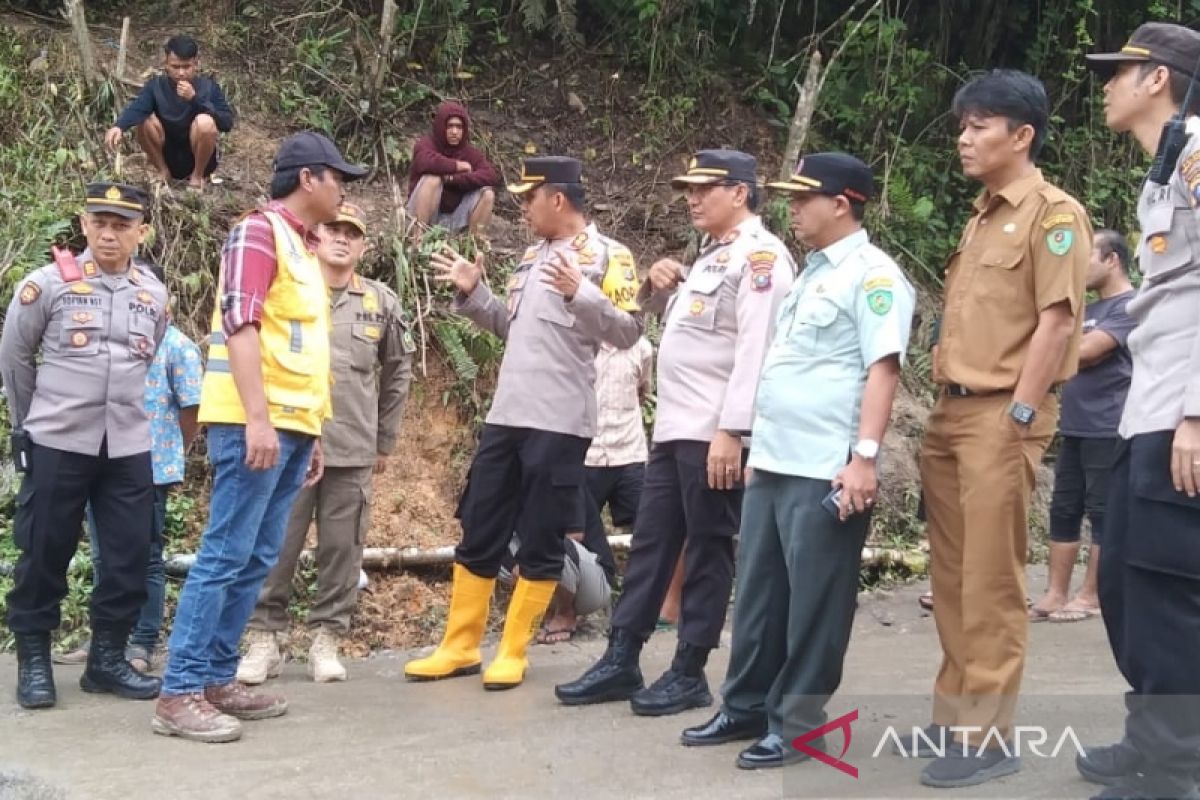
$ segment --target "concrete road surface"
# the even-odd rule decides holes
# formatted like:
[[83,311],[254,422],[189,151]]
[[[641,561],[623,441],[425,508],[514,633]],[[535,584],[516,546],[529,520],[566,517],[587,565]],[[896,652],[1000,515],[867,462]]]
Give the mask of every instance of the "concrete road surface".
[[[924,587],[918,584],[862,596],[841,694],[829,706],[831,719],[858,710],[843,770],[814,761],[775,771],[745,772],[733,766],[739,744],[694,750],[677,744],[679,729],[706,720],[716,707],[660,719],[638,718],[622,703],[570,709],[556,704],[552,686],[575,677],[604,649],[602,638],[532,649],[532,666],[525,685],[509,692],[484,692],[477,676],[430,684],[406,684],[401,673],[406,654],[386,654],[350,664],[350,682],[318,686],[308,681],[302,664],[289,664],[274,687],[287,693],[291,709],[284,718],[247,724],[245,738],[236,744],[203,745],[152,735],[149,725],[153,704],[86,695],[78,688],[79,667],[57,667],[60,706],[50,711],[24,712],[14,702],[15,658],[0,656],[0,800],[42,798],[149,800],[449,798],[913,798],[936,797],[1087,798],[1097,789],[1075,775],[1073,737],[1085,744],[1108,741],[1121,731],[1123,683],[1109,655],[1101,621],[1033,625],[1020,714],[1023,740],[1042,755],[1024,750],[1022,772],[979,788],[954,791],[929,790],[916,782],[923,762],[897,757],[886,747],[889,727],[901,737],[928,721],[928,695],[940,655],[933,619],[920,611],[915,600]],[[674,646],[674,635],[664,632],[648,643],[642,662],[649,683],[666,667]],[[713,655],[708,672],[715,693],[724,672],[727,649]],[[1044,572],[1034,570],[1030,590],[1042,587]],[[829,746],[839,753],[842,734],[833,732]]]

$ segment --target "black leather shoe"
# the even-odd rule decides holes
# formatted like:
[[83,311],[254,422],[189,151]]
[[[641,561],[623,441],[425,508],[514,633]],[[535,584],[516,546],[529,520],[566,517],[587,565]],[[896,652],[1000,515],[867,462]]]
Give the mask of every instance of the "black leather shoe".
[[48,633],[15,633],[18,662],[18,677],[16,695],[18,703],[21,707],[28,709],[39,709],[53,707],[57,699],[51,664],[50,637]]
[[[753,745],[739,753],[736,764],[739,768],[749,770],[771,768],[776,768],[809,760],[811,756],[795,749],[790,743],[777,733],[768,733]],[[808,744],[815,749],[823,751],[825,747],[824,739],[816,739]]]
[[1076,766],[1079,773],[1086,781],[1102,785],[1114,785],[1127,775],[1134,773],[1142,760],[1137,752],[1127,740],[1123,739],[1119,742],[1113,745],[1084,748],[1084,753],[1076,756]]
[[766,717],[759,717],[740,721],[732,718],[721,710],[705,724],[685,729],[680,736],[681,743],[686,746],[704,746],[717,745],[735,741],[760,738],[766,734]]
[[147,700],[157,698],[161,687],[161,679],[137,672],[125,658],[127,633],[116,629],[94,629],[86,668],[80,680],[80,687],[88,693],[110,693],[126,699]]
[[610,634],[609,644],[603,656],[578,679],[555,687],[555,695],[563,705],[582,705],[623,700],[627,700],[644,687],[644,682],[639,665],[639,657],[643,642],[627,631],[615,627]]
[[688,676],[671,668],[650,686],[635,693],[630,700],[631,709],[636,714],[642,716],[665,716],[679,713],[694,708],[708,707],[714,702],[703,673],[698,676]]

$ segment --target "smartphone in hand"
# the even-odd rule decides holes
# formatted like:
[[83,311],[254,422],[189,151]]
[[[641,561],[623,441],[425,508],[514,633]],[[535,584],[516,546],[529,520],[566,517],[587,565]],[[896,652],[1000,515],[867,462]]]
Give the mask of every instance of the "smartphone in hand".
[[842,491],[841,487],[834,487],[832,491],[822,500],[821,505],[835,520],[841,521],[840,514],[840,500]]

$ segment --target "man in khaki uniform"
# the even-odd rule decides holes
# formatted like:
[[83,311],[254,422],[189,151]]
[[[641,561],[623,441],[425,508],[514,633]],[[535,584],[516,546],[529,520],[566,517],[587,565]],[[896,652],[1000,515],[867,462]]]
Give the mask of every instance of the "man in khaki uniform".
[[412,337],[404,322],[398,298],[388,286],[355,273],[366,247],[366,224],[363,210],[353,204],[342,204],[335,222],[319,226],[317,253],[332,299],[331,361],[334,380],[332,394],[333,416],[322,429],[325,472],[318,484],[302,490],[294,504],[280,557],[265,583],[248,626],[249,649],[239,666],[238,681],[255,685],[278,675],[282,661],[276,636],[287,629],[291,583],[311,523],[316,519],[318,584],[316,597],[308,616],[308,626],[314,633],[309,655],[309,671],[316,682],[345,681],[347,672],[338,659],[339,639],[348,632],[357,597],[362,550],[369,523],[373,474],[382,473],[396,444],[397,432],[411,381]]
[[[1048,103],[1042,83],[1028,74],[997,69],[961,87],[952,106],[962,128],[957,147],[965,174],[984,185],[957,249],[947,263],[944,313],[934,359],[934,377],[941,390],[926,431],[920,463],[931,550],[935,618],[944,654],[935,685],[931,741],[947,740],[949,726],[975,726],[983,732],[966,734],[969,751],[953,745],[921,774],[924,784],[940,787],[971,786],[1019,770],[1020,762],[996,746],[996,736],[1010,737],[1024,663],[1028,625],[1025,582],[1028,507],[1039,462],[1057,427],[1058,405],[1052,389],[1076,373],[1085,278],[1092,245],[1092,228],[1077,200],[1046,181],[1034,163],[1047,129]],[[991,733],[988,749],[976,751]]]
[[[609,645],[604,655],[578,679],[555,687],[562,704],[577,705],[628,699],[637,715],[661,716],[712,704],[704,669],[710,651],[718,646],[732,587],[734,568],[734,536],[738,530],[742,500],[742,476],[761,366],[771,341],[777,312],[793,281],[796,265],[784,245],[764,227],[756,212],[758,195],[755,157],[736,150],[706,150],[696,153],[686,174],[672,180],[673,187],[685,190],[693,226],[706,235],[697,259],[688,267],[667,258],[653,264],[641,307],[664,315],[658,362],[658,406],[653,440],[621,599],[614,612]],[[652,632],[682,549],[685,561],[678,646],[670,668],[652,685],[644,688],[639,662],[640,649]]]

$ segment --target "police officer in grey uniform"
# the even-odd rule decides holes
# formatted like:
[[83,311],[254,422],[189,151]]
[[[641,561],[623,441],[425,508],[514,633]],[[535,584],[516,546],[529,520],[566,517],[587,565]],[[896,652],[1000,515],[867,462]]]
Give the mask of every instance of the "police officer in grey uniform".
[[[658,407],[653,439],[621,598],[613,614],[609,645],[604,655],[577,680],[555,688],[562,703],[572,705],[630,699],[633,712],[657,717],[712,703],[704,672],[709,651],[718,646],[732,586],[734,567],[734,537],[739,527],[746,439],[750,433],[760,369],[772,336],[776,314],[794,279],[795,263],[784,245],[765,228],[755,212],[758,194],[755,158],[733,150],[704,150],[694,155],[686,174],[672,180],[673,186],[685,190],[693,225],[706,235],[697,259],[689,268],[666,258],[652,266],[641,304],[646,311],[665,312],[658,362]],[[638,661],[641,648],[652,632],[681,550],[685,560],[677,651],[669,669],[651,686],[645,688]]]
[[146,195],[136,187],[99,182],[88,186],[82,225],[89,247],[77,257],[57,250],[55,262],[30,274],[17,290],[7,312],[0,341],[0,369],[14,430],[14,455],[24,476],[16,501],[13,536],[21,552],[8,602],[7,622],[16,639],[18,655],[17,701],[25,708],[46,708],[57,701],[50,660],[50,633],[60,624],[60,603],[68,591],[67,568],[79,542],[86,503],[93,507],[105,568],[91,596],[92,643],[80,686],[88,692],[109,692],[132,699],[150,699],[158,695],[159,681],[134,671],[124,658],[126,639],[145,599],[145,571],[151,542],[154,496],[149,422],[142,403],[146,374],[167,326],[167,291],[148,269],[131,259],[146,232]]
[[584,476],[584,458],[596,425],[595,358],[601,340],[623,349],[635,345],[643,328],[636,302],[638,283],[631,251],[600,233],[585,219],[581,161],[564,157],[527,158],[520,182],[508,188],[521,198],[524,217],[533,231],[544,237],[527,251],[508,282],[503,302],[482,279],[482,255],[470,262],[451,249],[432,258],[441,278],[457,288],[453,309],[507,342],[495,394],[458,509],[464,535],[458,546],[450,613],[443,643],[431,657],[405,665],[409,679],[428,680],[479,671],[478,642],[483,630],[491,588],[514,530],[520,532],[519,575],[496,660],[484,675],[485,688],[502,689],[520,684],[525,668],[525,649],[549,603],[563,569],[564,537],[572,525],[578,527],[576,510]]
[[1117,663],[1132,690],[1126,696],[1125,738],[1116,745],[1089,749],[1076,763],[1086,779],[1111,784],[1098,798],[1197,798],[1200,763],[1200,334],[1200,117],[1195,116],[1200,90],[1193,95],[1192,106],[1179,114],[1200,57],[1200,34],[1178,24],[1150,23],[1139,26],[1119,52],[1087,56],[1091,66],[1105,76],[1105,122],[1114,131],[1131,133],[1145,151],[1165,155],[1143,183],[1137,213],[1142,233],[1137,255],[1145,279],[1126,309],[1138,325],[1128,340],[1133,366],[1131,385],[1119,431],[1124,441],[1111,477],[1099,577],[1101,609]]

